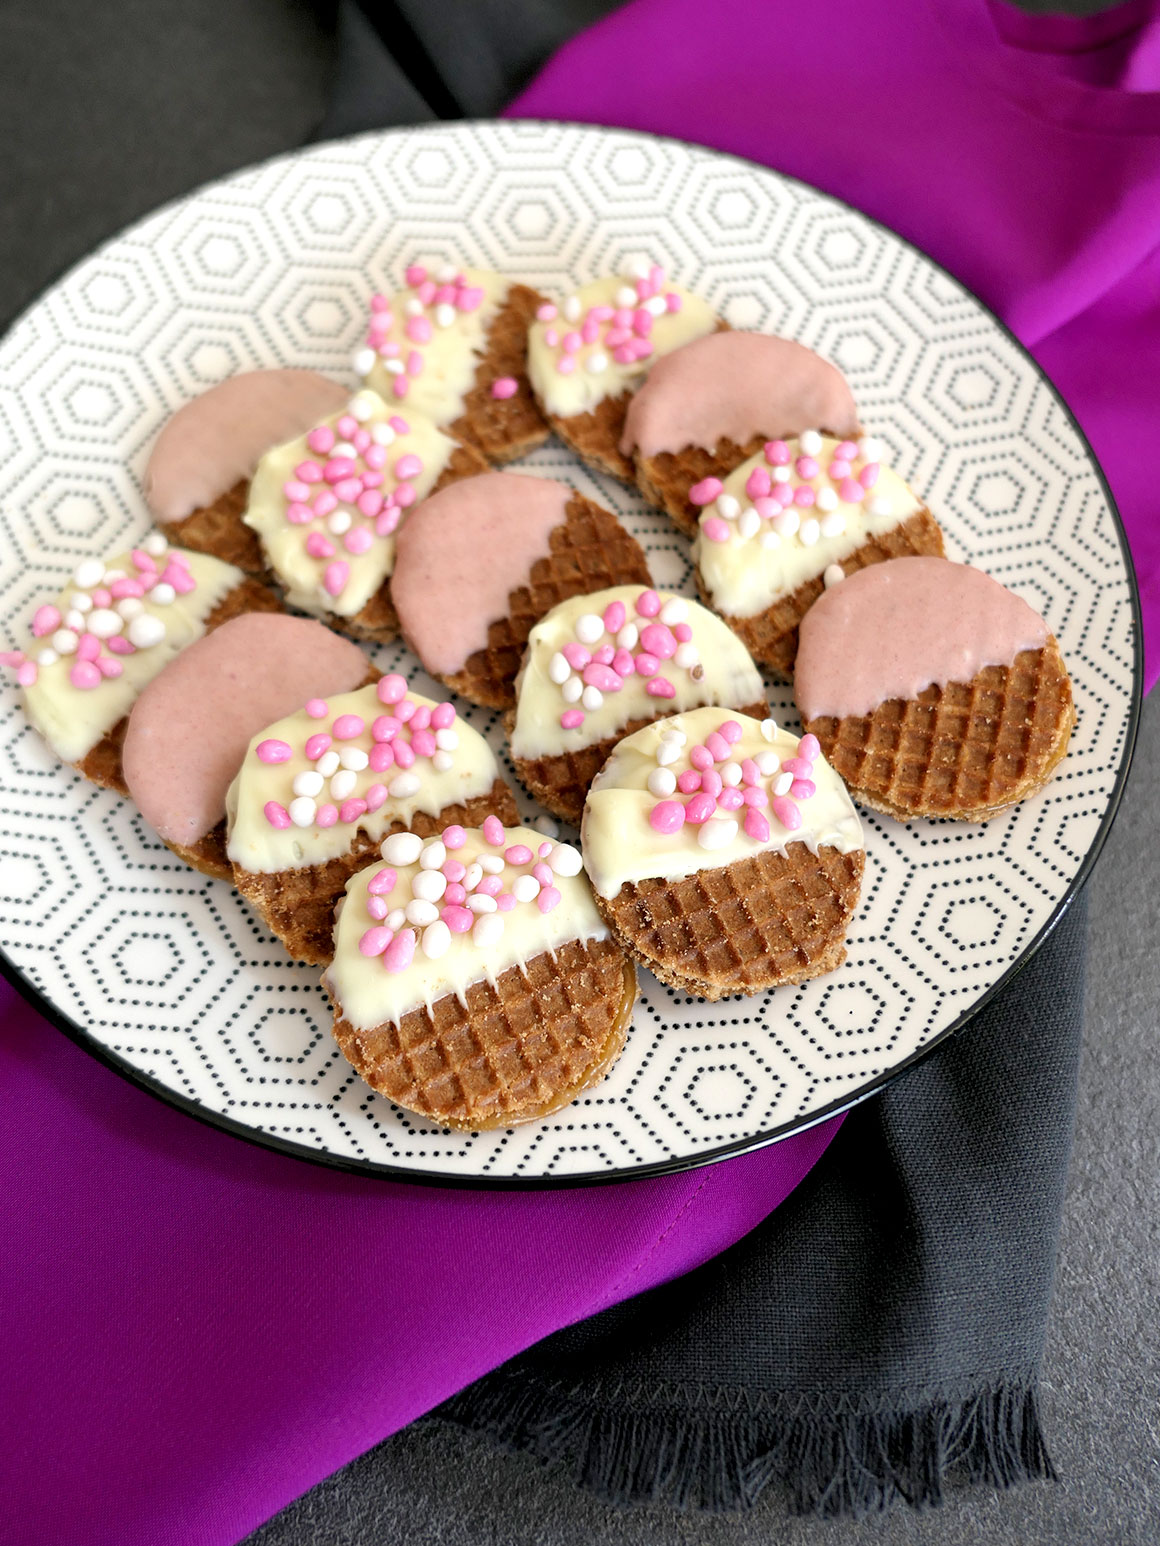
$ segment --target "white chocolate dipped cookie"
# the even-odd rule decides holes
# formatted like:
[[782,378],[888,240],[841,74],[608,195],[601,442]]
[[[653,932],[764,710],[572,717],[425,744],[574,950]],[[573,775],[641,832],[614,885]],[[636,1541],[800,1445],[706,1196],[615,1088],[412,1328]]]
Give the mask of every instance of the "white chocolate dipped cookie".
[[437,703],[409,691],[405,678],[391,673],[369,687],[307,703],[303,710],[267,726],[252,738],[238,774],[227,793],[227,851],[236,888],[254,905],[294,958],[322,963],[330,958],[332,909],[350,875],[369,861],[382,839],[395,829],[429,835],[451,822],[474,826],[493,810],[512,822],[518,819],[513,797],[483,736],[458,719],[451,702]]
[[223,622],[249,611],[280,611],[278,598],[255,579],[209,555],[172,547],[161,533],[151,532],[132,550],[107,560],[87,559],[78,564],[69,583],[54,600],[39,607],[32,620],[28,647],[0,654],[0,664],[12,670],[23,690],[26,715],[54,752],[95,783],[127,794],[121,756],[128,715],[140,693],[183,649]]
[[704,707],[646,727],[621,741],[592,785],[583,811],[582,844],[599,911],[624,948],[669,986],[709,1000],[799,982],[834,969],[843,960],[845,931],[858,899],[864,862],[864,841],[860,821],[842,782],[824,759],[814,736],[796,737],[765,721]]
[[251,483],[244,523],[258,534],[267,563],[294,606],[318,616],[358,638],[387,643],[398,634],[397,620],[386,583],[394,564],[396,531],[410,509],[428,494],[459,477],[487,470],[478,451],[451,438],[426,418],[409,410],[405,418],[371,390],[356,392],[343,411],[325,417],[303,435],[271,450],[262,458]]
[[704,599],[744,641],[755,660],[784,676],[792,673],[800,621],[825,586],[864,566],[914,553],[942,555],[942,533],[930,512],[897,474],[881,462],[881,445],[871,438],[844,442],[811,429],[792,439],[771,441],[722,480],[710,477],[688,491],[691,502],[702,511],[694,551],[698,585]]
[[513,763],[522,782],[553,814],[577,823],[589,785],[617,740],[659,717],[701,705],[720,705],[760,716],[766,712],[764,684],[746,649],[731,631],[701,605],[668,593],[631,584],[573,598],[555,607],[532,629],[516,687],[516,707],[507,717]]
[[534,401],[526,371],[527,329],[543,299],[529,287],[494,272],[441,264],[433,267],[413,262],[405,271],[405,287],[390,297],[377,293],[372,299],[367,341],[354,357],[354,368],[380,396],[422,414],[456,438],[475,446],[490,462],[501,464],[529,453],[547,437],[548,427]]
[[668,281],[662,268],[643,259],[630,265],[630,273],[599,279],[578,289],[559,303],[542,304],[528,338],[528,373],[536,398],[554,432],[589,465],[631,483],[635,480],[632,461],[620,448],[630,398],[658,358],[722,326],[710,307],[696,295]]
[[473,1130],[513,1125],[555,1112],[603,1076],[622,1048],[636,995],[635,970],[598,915],[578,851],[527,828],[508,828],[492,813],[475,831],[454,823],[424,840],[412,833],[395,834],[382,843],[381,860],[351,877],[336,916],[334,957],[323,982],[335,1006],[334,1032],[340,1048],[367,1083],[389,1099],[440,1125]]

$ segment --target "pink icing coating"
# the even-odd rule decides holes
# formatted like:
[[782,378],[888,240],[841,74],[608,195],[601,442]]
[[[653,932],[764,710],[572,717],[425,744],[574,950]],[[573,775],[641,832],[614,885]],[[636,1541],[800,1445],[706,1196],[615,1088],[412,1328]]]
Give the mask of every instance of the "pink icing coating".
[[177,521],[211,503],[241,480],[251,477],[261,457],[274,446],[302,435],[321,419],[339,410],[348,399],[347,389],[310,370],[280,369],[247,372],[230,378],[180,408],[164,426],[154,446],[145,472],[145,497],[153,513],[162,521]]
[[887,700],[915,698],[927,685],[969,681],[986,665],[1011,665],[1021,650],[1041,648],[1049,635],[1045,622],[1025,601],[979,570],[936,557],[906,557],[866,567],[824,592],[803,620],[795,672],[795,697],[803,718],[863,716]]
[[189,646],[144,688],[132,710],[121,756],[130,794],[149,822],[164,840],[190,846],[208,833],[225,815],[225,792],[237,773],[252,737],[270,723],[297,711],[308,696],[350,691],[363,681],[368,667],[363,652],[319,623],[277,614],[252,613],[236,618]]
[[444,676],[460,670],[473,652],[486,646],[489,624],[508,615],[508,594],[526,583],[533,564],[550,551],[550,532],[563,523],[572,490],[554,481],[512,473],[488,473],[454,483],[425,500],[399,530],[391,593],[405,636],[428,669]]
[[711,333],[660,358],[629,406],[620,450],[626,455],[637,449],[645,458],[695,445],[712,451],[723,437],[742,445],[758,434],[791,435],[809,428],[824,428],[838,435],[855,435],[859,423],[853,397],[842,373],[811,350],[790,340],[752,332],[727,331]]

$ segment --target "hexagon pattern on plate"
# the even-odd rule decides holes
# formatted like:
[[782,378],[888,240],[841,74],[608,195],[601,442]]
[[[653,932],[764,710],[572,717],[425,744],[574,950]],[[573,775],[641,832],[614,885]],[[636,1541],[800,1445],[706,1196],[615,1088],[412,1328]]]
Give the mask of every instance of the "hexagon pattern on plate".
[[[919,254],[863,217],[792,181],[705,150],[623,133],[535,123],[445,126],[379,134],[307,150],[235,176],[149,218],[81,264],[31,310],[0,345],[0,622],[5,643],[84,555],[116,551],[148,526],[139,483],[152,440],[167,414],[230,372],[273,365],[311,365],[347,379],[373,289],[390,287],[414,257],[501,268],[557,293],[646,252],[738,326],[784,332],[830,356],[848,375],[866,421],[943,521],[953,556],[978,563],[1043,610],[1074,673],[1079,719],[1068,758],[1047,793],[988,826],[895,822],[870,814],[865,894],[841,972],[805,986],[715,1005],[686,1000],[647,978],[626,1053],[605,1083],[553,1120],[477,1137],[441,1132],[370,1094],[334,1049],[317,970],[291,963],[234,892],[181,866],[128,805],[57,764],[26,725],[11,685],[0,700],[0,918],[10,959],[58,1009],[109,1050],[174,1093],[262,1134],[346,1161],[460,1177],[554,1178],[690,1160],[808,1121],[885,1074],[955,1023],[1014,963],[1052,916],[1096,838],[1122,759],[1133,691],[1132,597],[1114,519],[1084,445],[1038,369],[966,292]],[[614,508],[646,546],[656,582],[692,593],[688,543],[630,492],[586,472],[553,442],[529,460]],[[420,691],[436,690],[401,647],[380,651],[380,665],[405,670]],[[503,748],[495,715],[469,708],[465,716]],[[775,711],[796,724],[787,691],[772,690]]]

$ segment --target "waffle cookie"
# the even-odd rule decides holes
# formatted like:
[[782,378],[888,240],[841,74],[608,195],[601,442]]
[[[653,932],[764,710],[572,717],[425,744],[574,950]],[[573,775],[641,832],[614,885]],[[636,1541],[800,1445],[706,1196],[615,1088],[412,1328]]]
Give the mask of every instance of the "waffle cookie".
[[689,499],[689,490],[709,479],[724,480],[739,465],[760,453],[766,441],[792,436],[816,426],[841,439],[860,434],[857,410],[848,383],[837,369],[805,346],[781,337],[727,329],[699,338],[660,359],[629,404],[619,450],[634,463],[636,483],[647,500],[667,512],[679,529],[690,538],[696,535],[700,508]]
[[170,547],[164,535],[152,531],[133,551],[105,560],[87,559],[78,564],[68,585],[52,602],[41,605],[32,619],[28,649],[0,653],[0,664],[11,669],[23,690],[26,715],[57,756],[97,784],[127,794],[121,754],[130,710],[145,687],[183,650],[206,633],[246,612],[279,612],[280,603],[272,591],[236,567],[200,553]]
[[333,909],[351,875],[373,860],[383,838],[406,829],[427,837],[452,824],[476,826],[491,812],[512,823],[519,819],[512,793],[500,778],[495,758],[483,736],[456,718],[454,707],[410,693],[403,677],[389,673],[372,686],[310,702],[301,711],[269,725],[251,739],[240,770],[227,792],[227,853],[237,890],[250,901],[295,959],[323,964],[331,958]]
[[379,675],[359,648],[317,622],[283,615],[255,613],[236,618],[188,647],[145,687],[131,711],[121,754],[128,793],[157,834],[187,864],[215,878],[233,879],[226,852],[226,795],[254,736],[270,723],[295,712],[303,703],[375,682]]
[[267,571],[257,536],[242,523],[252,477],[261,457],[271,448],[305,433],[326,414],[340,412],[349,394],[341,385],[307,369],[277,369],[246,372],[227,379],[181,407],[162,428],[146,466],[144,495],[159,527],[173,543],[215,556],[255,576]]
[[506,463],[530,452],[547,438],[548,427],[533,398],[526,367],[528,329],[543,298],[532,289],[496,273],[444,265],[432,269],[415,263],[406,269],[405,288],[391,297],[373,296],[367,342],[354,359],[354,369],[379,396],[424,416],[452,437],[475,447],[489,462]]
[[771,441],[723,480],[709,478],[689,491],[691,500],[702,509],[694,552],[698,587],[705,602],[725,620],[757,661],[784,677],[792,674],[801,619],[826,586],[863,567],[908,554],[942,555],[943,537],[936,520],[899,476],[881,463],[881,446],[874,439],[841,442],[812,430],[788,441]]
[[758,717],[766,715],[764,684],[745,649],[723,624],[695,602],[631,584],[561,602],[532,629],[516,686],[517,706],[506,715],[513,763],[521,782],[552,813],[574,824],[579,821],[588,787],[619,739],[672,712],[707,704],[735,708]]
[[794,691],[804,723],[860,803],[899,819],[943,817],[974,821],[990,820],[1043,787],[1064,756],[1075,719],[1071,683],[1057,643],[1044,622],[1024,601],[978,570],[932,557],[909,557],[861,571],[825,593],[803,622]]
[[597,280],[568,296],[558,307],[551,302],[540,306],[528,338],[528,374],[536,399],[553,431],[588,465],[631,484],[635,478],[632,461],[620,448],[630,398],[657,358],[711,332],[721,324],[711,310],[699,297],[669,283],[661,267],[641,261],[626,275]]
[[640,546],[608,511],[561,483],[516,473],[492,473],[459,481],[423,502],[400,530],[390,592],[406,642],[431,674],[467,699],[487,707],[506,708],[515,704],[514,683],[531,627],[562,600],[622,583],[650,584],[646,558]]
[[480,452],[447,436],[430,421],[408,409],[405,419],[373,391],[356,392],[341,412],[329,415],[303,435],[265,454],[254,476],[244,521],[259,537],[266,562],[295,607],[318,616],[354,638],[386,643],[398,636],[398,622],[387,583],[394,564],[396,532],[416,502],[458,478],[487,470]]
[[474,832],[454,824],[424,842],[415,834],[398,834],[382,843],[382,864],[371,865],[350,879],[338,912],[333,962],[323,979],[335,1007],[334,1033],[341,1051],[367,1083],[386,1098],[440,1126],[469,1130],[514,1126],[556,1112],[603,1077],[622,1049],[636,996],[635,970],[597,914],[578,851],[525,828],[508,829],[493,814]]
[[765,721],[703,707],[647,727],[620,742],[589,790],[582,823],[582,845],[598,908],[616,940],[666,985],[710,1001],[806,980],[833,970],[845,959],[845,932],[858,900],[865,859],[861,824],[845,789],[811,735],[799,739]]

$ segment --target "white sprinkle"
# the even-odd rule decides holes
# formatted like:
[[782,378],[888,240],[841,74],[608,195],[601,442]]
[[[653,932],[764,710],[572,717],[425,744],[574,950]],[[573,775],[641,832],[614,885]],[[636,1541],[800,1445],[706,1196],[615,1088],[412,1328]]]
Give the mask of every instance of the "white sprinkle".
[[105,575],[105,567],[102,561],[97,559],[87,559],[78,564],[74,571],[73,578],[77,586],[84,590],[88,590],[100,585]]
[[128,621],[139,615],[144,611],[144,605],[141,599],[136,597],[126,597],[116,603],[116,610],[123,620]]
[[357,775],[353,770],[341,769],[330,778],[329,787],[329,793],[334,801],[342,801],[352,795],[357,784]]
[[349,410],[352,416],[360,423],[364,423],[370,420],[375,410],[374,402],[365,394],[356,394],[349,402]]
[[450,927],[439,918],[425,928],[420,940],[420,947],[424,955],[431,959],[438,959],[449,949],[451,942]]
[[635,648],[639,641],[639,630],[637,625],[633,623],[626,623],[616,636],[616,643],[618,647],[631,651]]
[[478,914],[496,912],[498,905],[494,897],[482,892],[475,892],[467,898],[466,905],[471,911]]
[[76,631],[79,633],[84,631],[85,625],[85,614],[74,609],[67,612],[64,617],[63,622],[65,627]]
[[434,319],[438,327],[445,329],[453,324],[457,315],[455,307],[449,303],[441,303],[434,308]]
[[420,865],[423,870],[440,870],[447,860],[447,851],[445,845],[441,839],[433,839],[425,844],[420,857]]
[[774,785],[774,794],[780,796],[790,793],[795,776],[791,773],[783,773],[777,779]]
[[395,431],[389,423],[380,420],[371,427],[371,435],[374,443],[384,446],[390,446],[395,441]]
[[564,654],[557,652],[551,656],[548,667],[548,677],[555,685],[561,685],[568,680],[572,669]]
[[512,893],[518,902],[527,903],[535,900],[541,888],[539,881],[532,874],[522,874],[516,878],[511,887]]
[[791,468],[787,465],[777,465],[771,471],[771,478],[774,483],[788,483],[791,478]]
[[407,922],[418,927],[424,927],[438,920],[439,916],[439,910],[435,903],[418,897],[414,897],[406,904],[405,913]]
[[435,735],[436,744],[441,750],[449,752],[456,750],[459,744],[459,733],[450,727],[436,730]]
[[427,902],[437,902],[443,897],[447,883],[446,877],[437,869],[421,869],[412,882],[413,895]]
[[721,849],[733,841],[737,834],[738,824],[734,819],[713,818],[703,823],[698,830],[697,839],[699,846],[707,850]]
[[176,600],[176,592],[173,586],[167,582],[160,582],[149,590],[149,599],[151,604],[159,606],[168,606]]
[[780,767],[780,758],[774,751],[761,751],[754,760],[761,774],[768,777],[776,773]]
[[579,675],[571,675],[567,681],[562,685],[561,692],[565,702],[572,703],[579,701],[584,690],[584,685]]
[[534,828],[547,838],[555,839],[559,834],[559,824],[551,817],[545,814],[537,817],[532,824]]
[[662,739],[655,752],[656,760],[662,767],[667,766],[679,760],[682,754],[682,747],[674,741]]
[[841,582],[844,578],[844,571],[839,563],[831,563],[825,570],[823,576],[824,585],[828,589]]
[[331,748],[325,752],[316,764],[316,771],[325,779],[334,774],[339,769],[339,753]]
[[435,276],[437,282],[441,284],[451,283],[456,277],[457,271],[454,265],[449,262],[445,262],[438,269]]
[[723,492],[716,501],[717,510],[720,516],[727,520],[735,520],[740,512],[740,504],[735,496]]
[[86,592],[76,591],[69,596],[67,602],[68,608],[85,614],[94,608],[92,598]]
[[767,717],[760,721],[760,725],[761,733],[766,740],[771,741],[775,740],[778,734],[778,727],[776,722],[772,717]]
[[323,776],[313,769],[298,773],[293,779],[292,788],[294,795],[302,797],[315,798],[321,793],[324,786]]
[[147,648],[157,645],[165,639],[167,630],[164,622],[147,613],[143,613],[129,622],[127,633],[130,642],[138,648]]
[[602,374],[607,368],[609,363],[607,355],[600,351],[594,351],[588,355],[585,364],[586,370],[592,374]]
[[835,510],[839,502],[837,491],[830,487],[824,487],[818,491],[816,498],[816,507],[823,512],[829,512]]
[[602,617],[594,613],[585,613],[578,618],[575,625],[575,633],[577,638],[586,645],[594,644],[601,638],[605,630]]
[[818,431],[810,429],[802,432],[799,437],[799,444],[802,452],[807,456],[816,457],[822,449],[822,438]]
[[881,441],[874,437],[864,437],[857,442],[858,455],[866,462],[878,462],[882,460],[884,448]]
[[498,912],[478,918],[472,929],[472,940],[478,948],[489,949],[495,946],[503,936],[505,925],[504,918]]
[[600,689],[592,685],[584,687],[580,700],[584,709],[593,712],[599,709],[603,705],[604,695]]
[[809,547],[817,543],[820,532],[819,522],[811,516],[801,524],[799,532],[799,539],[802,545]]
[[47,667],[56,663],[60,658],[57,652],[51,648],[44,648],[37,654],[37,664],[42,667]]
[[749,540],[756,536],[760,528],[761,519],[755,507],[749,506],[742,514],[738,523],[738,530],[740,537],[744,540]]
[[671,627],[686,621],[688,617],[688,602],[682,597],[672,597],[663,605],[659,614],[659,620],[662,624]]
[[565,877],[571,877],[579,874],[583,864],[580,852],[574,846],[564,843],[558,843],[549,855],[547,861],[554,874]]
[[637,255],[628,260],[625,265],[624,272],[635,279],[648,279],[650,272],[651,264],[647,256]]
[[364,377],[370,373],[374,366],[377,357],[373,348],[365,347],[356,351],[352,358],[352,369],[356,375]]
[[685,641],[678,646],[673,658],[675,666],[681,670],[690,670],[698,664],[700,660],[699,649],[690,641]]
[[777,532],[773,530],[765,530],[760,537],[760,545],[763,549],[770,550],[781,546],[781,539]]
[[644,309],[654,317],[659,317],[665,314],[667,310],[667,304],[663,295],[654,295],[647,300],[644,304]]
[[878,517],[890,514],[892,509],[891,500],[886,496],[880,495],[871,499],[867,507],[869,515]]
[[658,766],[652,770],[648,776],[647,785],[649,792],[661,799],[673,794],[676,788],[676,777],[669,768]]
[[561,309],[565,319],[572,322],[578,321],[581,315],[582,305],[580,299],[577,295],[570,295],[564,301]]
[[317,808],[314,799],[305,796],[301,796],[292,800],[288,808],[288,813],[294,825],[300,828],[307,828],[314,824]]
[[71,628],[62,628],[53,633],[51,641],[52,646],[59,655],[70,655],[75,652],[78,644],[78,633]]
[[405,367],[403,362],[397,358],[385,358],[383,361],[383,366],[386,371],[393,375],[400,375],[404,373]]
[[151,532],[146,536],[141,545],[144,551],[154,558],[159,557],[167,551],[168,543],[164,535],[157,532]]
[[339,441],[333,447],[330,455],[339,457],[354,458],[358,455],[356,448],[350,441]]
[[327,522],[328,530],[335,535],[344,535],[350,528],[352,524],[352,515],[348,510],[340,508],[331,514]]
[[424,310],[423,302],[416,296],[412,296],[406,301],[404,309],[406,314],[413,317],[422,315]]
[[635,308],[638,298],[634,289],[625,285],[615,293],[614,304],[619,308]]
[[490,874],[501,874],[505,866],[505,861],[499,854],[480,854],[479,863],[483,871]]
[[405,910],[401,908],[396,908],[389,913],[384,921],[386,926],[396,933],[406,924],[406,917]]
[[831,511],[820,523],[821,535],[829,539],[842,534],[846,531],[846,516],[840,511]]
[[469,865],[461,882],[466,892],[472,892],[479,884],[483,877],[483,867],[476,861]]
[[724,784],[730,786],[737,786],[741,781],[743,775],[740,765],[735,762],[731,761],[724,764],[720,769],[720,775]]
[[451,753],[442,749],[438,749],[431,759],[433,768],[438,772],[447,772],[454,766],[454,759]]
[[346,746],[339,751],[340,767],[357,772],[362,771],[368,766],[369,759],[367,753],[359,747],[353,746]]
[[421,785],[420,776],[409,770],[396,776],[388,787],[389,793],[393,798],[403,799],[408,798],[419,792]]
[[662,740],[673,742],[679,746],[684,746],[688,739],[685,732],[673,725],[668,725],[661,733]]
[[105,571],[104,581],[106,585],[110,585],[114,582],[126,578],[127,576],[124,570],[117,568],[110,568]]
[[797,511],[791,507],[773,517],[771,523],[774,531],[782,538],[789,538],[796,534],[800,525],[800,517]]

